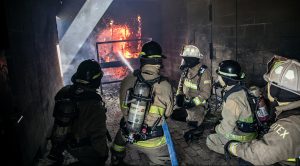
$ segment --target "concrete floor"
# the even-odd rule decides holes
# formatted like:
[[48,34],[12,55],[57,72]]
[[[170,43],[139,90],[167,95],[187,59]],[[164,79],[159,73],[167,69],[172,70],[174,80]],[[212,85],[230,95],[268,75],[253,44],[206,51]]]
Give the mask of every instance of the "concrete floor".
[[[214,112],[219,115],[209,114],[204,122],[208,124],[208,127],[204,132],[202,136],[198,141],[194,141],[188,144],[185,141],[183,137],[184,131],[188,130],[185,122],[174,121],[170,117],[167,121],[172,137],[174,142],[178,160],[180,165],[237,165],[237,160],[233,158],[230,162],[226,162],[223,155],[218,154],[208,149],[205,143],[207,135],[209,135],[211,130],[209,128],[212,128],[217,115],[219,116],[220,111]],[[107,126],[110,133],[113,138],[114,138],[119,128],[119,122],[121,118],[122,114],[119,108],[118,92],[119,88],[119,82],[114,84],[106,85],[103,86],[103,97],[106,103],[107,109]],[[125,160],[126,163],[132,165],[148,165],[147,157],[133,149],[127,149],[127,154]],[[109,165],[111,161],[107,160],[107,165]],[[109,146],[112,144],[110,142]]]

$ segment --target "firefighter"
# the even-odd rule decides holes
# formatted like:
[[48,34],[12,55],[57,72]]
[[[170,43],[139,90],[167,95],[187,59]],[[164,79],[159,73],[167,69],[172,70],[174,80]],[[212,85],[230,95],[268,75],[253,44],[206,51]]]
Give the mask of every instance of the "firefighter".
[[71,80],[74,84],[68,85],[59,90],[55,97],[55,106],[53,115],[55,119],[53,131],[51,136],[52,148],[48,157],[50,159],[54,161],[59,165],[66,162],[65,158],[63,154],[66,150],[72,157],[74,162],[76,161],[78,165],[96,166],[105,164],[108,156],[106,118],[106,110],[105,105],[100,96],[96,93],[96,89],[99,88],[103,74],[99,64],[93,60],[86,60],[81,62],[75,74],[73,75]]
[[182,109],[175,110],[174,115],[173,113],[172,118],[176,120],[180,115],[184,115],[186,109],[187,115],[185,119],[190,129],[191,128],[198,128],[203,121],[206,113],[207,100],[211,94],[211,74],[208,68],[199,61],[203,59],[203,55],[197,47],[193,45],[185,45],[182,52],[180,56],[183,58],[182,65],[181,63],[180,69],[182,70],[182,74],[179,83],[176,95],[176,105]]
[[300,88],[300,80],[299,82],[300,74],[300,64],[298,61],[278,56],[274,56],[272,60],[268,64],[268,69],[266,74],[264,74],[264,78],[267,82],[267,91],[270,102],[274,102],[276,106],[271,110],[275,111],[276,117],[276,122],[272,124],[267,134],[264,135],[261,139],[257,139],[250,142],[249,143],[233,142],[232,141],[228,143],[225,150],[227,150],[232,154],[250,162],[255,165],[270,165],[278,162],[282,164],[293,165],[300,165],[299,159],[300,155]]
[[242,142],[248,142],[256,138],[257,135],[254,118],[251,108],[247,99],[247,94],[243,87],[241,83],[245,77],[245,75],[242,70],[238,62],[231,60],[225,60],[220,63],[218,68],[216,72],[218,76],[218,81],[224,89],[223,97],[222,110],[221,114],[223,119],[221,121],[215,128],[216,133],[208,135],[206,142],[208,148],[220,154],[224,154],[224,146],[228,141],[232,140],[236,140]]
[[120,123],[120,128],[116,135],[114,142],[111,148],[111,161],[113,165],[120,165],[124,164],[123,160],[125,156],[125,146],[129,146],[147,155],[150,160],[150,163],[158,165],[164,165],[170,160],[165,138],[162,127],[162,117],[169,117],[172,112],[173,104],[173,95],[171,86],[167,79],[159,74],[162,67],[162,62],[165,57],[162,53],[161,47],[157,42],[151,41],[144,44],[142,48],[142,52],[140,54],[140,64],[141,62],[140,70],[135,70],[133,74],[129,74],[121,83],[120,92],[120,105],[123,115],[123,117]]

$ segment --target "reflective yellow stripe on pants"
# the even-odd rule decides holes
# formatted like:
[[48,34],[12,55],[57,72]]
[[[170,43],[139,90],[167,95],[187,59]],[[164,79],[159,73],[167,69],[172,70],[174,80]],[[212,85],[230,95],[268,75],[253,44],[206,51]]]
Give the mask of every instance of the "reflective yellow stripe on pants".
[[125,146],[121,146],[114,143],[112,148],[114,148],[112,149],[118,152],[122,152],[125,151]]
[[244,135],[237,135],[230,133],[232,134],[226,134],[225,137],[230,140],[234,140],[242,142],[248,142],[256,138],[257,137],[257,133],[255,132],[253,133],[247,133]]
[[165,136],[161,136],[163,137],[159,137],[151,139],[144,141],[139,141],[133,144],[141,147],[152,148],[153,148],[166,144],[166,140]]
[[290,162],[299,162],[300,158],[300,156],[297,158],[288,158],[287,161]]
[[286,160],[289,162],[296,162],[296,158],[290,158]]
[[[241,142],[248,142],[256,138],[257,137],[257,133],[255,132],[251,133],[243,133],[243,135],[237,135],[233,133],[228,133],[224,135],[228,140],[235,140]],[[219,130],[219,127],[216,127],[216,131],[218,134],[223,135]]]

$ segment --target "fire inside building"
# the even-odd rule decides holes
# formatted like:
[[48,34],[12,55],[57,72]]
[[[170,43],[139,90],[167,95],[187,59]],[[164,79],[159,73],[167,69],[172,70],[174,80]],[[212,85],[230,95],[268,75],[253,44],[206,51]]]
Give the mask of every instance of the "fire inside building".
[[23,166],[60,166],[139,165],[300,165],[300,13],[300,4],[298,0],[43,0],[2,0],[0,7],[0,123],[1,165]]

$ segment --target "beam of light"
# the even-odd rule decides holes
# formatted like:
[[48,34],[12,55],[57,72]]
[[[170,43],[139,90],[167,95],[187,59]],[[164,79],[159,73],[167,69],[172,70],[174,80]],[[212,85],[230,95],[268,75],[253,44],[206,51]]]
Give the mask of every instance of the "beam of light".
[[23,115],[21,115],[17,122],[18,123],[20,123],[23,118]]
[[[61,54],[62,70],[64,74],[67,70],[70,64],[84,43],[98,22],[101,18],[112,2],[114,0],[87,0],[82,7],[71,24],[66,32],[60,41],[60,50]],[[70,78],[66,78],[64,79],[68,79]]]
[[61,56],[59,44],[56,45],[56,46],[58,58],[59,63],[60,73],[61,77],[63,78],[62,64],[61,61]]
[[128,61],[124,56],[125,55],[121,55],[123,54],[119,51],[118,50],[118,55],[121,59],[124,64],[129,68],[132,73],[134,70],[133,68]]

